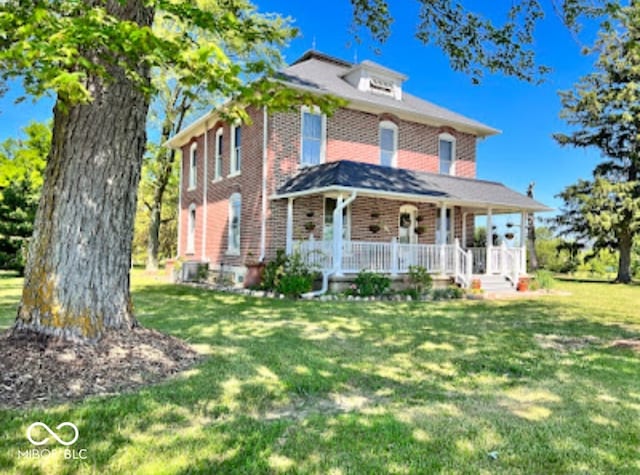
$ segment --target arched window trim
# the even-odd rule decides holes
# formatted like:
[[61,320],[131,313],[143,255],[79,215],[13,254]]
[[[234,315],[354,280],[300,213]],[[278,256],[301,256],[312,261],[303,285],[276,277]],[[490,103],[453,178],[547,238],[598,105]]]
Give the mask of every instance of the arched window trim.
[[314,163],[303,163],[304,137],[304,121],[305,113],[321,117],[320,154],[318,164],[325,163],[326,159],[327,137],[327,119],[326,114],[322,113],[319,107],[315,106],[311,107],[307,106],[301,106],[300,111],[300,136],[299,159],[300,168],[301,167],[317,165]]
[[214,175],[214,179],[217,180],[222,178],[222,171],[223,151],[222,142],[224,134],[223,127],[219,127],[216,132],[215,137],[215,154]]
[[[240,255],[241,239],[241,226],[242,204],[241,194],[236,192],[231,195],[229,199],[229,210],[228,217],[229,215],[228,242],[227,253],[231,255]],[[234,221],[235,215],[234,208],[237,201],[237,209],[238,213],[237,220],[237,227],[234,231]],[[235,237],[235,233],[237,233],[237,244]]]
[[188,189],[191,190],[195,189],[197,185],[197,142],[194,141],[191,145],[189,152],[189,175],[188,182],[189,184]]
[[382,166],[382,129],[393,130],[393,153],[390,166],[396,168],[397,167],[398,145],[398,133],[399,129],[397,125],[393,122],[388,120],[384,120],[379,123],[379,139],[380,159],[380,163]]
[[186,254],[195,254],[195,237],[197,213],[196,210],[196,205],[197,204],[193,203],[189,206],[188,210],[187,237]]
[[442,141],[451,142],[451,163],[449,171],[449,175],[455,175],[456,155],[456,144],[457,140],[456,137],[448,133],[444,132],[439,134],[438,139],[438,151],[439,169],[440,173],[442,173],[440,168],[441,154],[440,146]]

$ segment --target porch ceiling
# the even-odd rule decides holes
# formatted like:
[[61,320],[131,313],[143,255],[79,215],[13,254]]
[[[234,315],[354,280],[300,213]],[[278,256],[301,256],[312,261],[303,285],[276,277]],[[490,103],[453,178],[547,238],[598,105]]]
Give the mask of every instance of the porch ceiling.
[[531,212],[546,212],[552,209],[498,182],[473,179],[393,168],[343,160],[306,168],[286,182],[271,199],[288,198],[320,193],[341,192],[349,193],[356,191],[358,195],[423,202],[445,203],[449,205],[461,206],[480,214],[490,207],[494,214],[526,211]]

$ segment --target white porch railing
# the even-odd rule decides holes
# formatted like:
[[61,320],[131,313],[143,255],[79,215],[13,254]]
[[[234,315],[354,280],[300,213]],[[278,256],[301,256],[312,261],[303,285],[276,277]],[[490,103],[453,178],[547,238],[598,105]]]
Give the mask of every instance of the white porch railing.
[[470,285],[473,268],[473,254],[461,248],[457,240],[453,245],[398,244],[395,239],[390,242],[342,241],[342,258],[340,263],[334,262],[333,241],[318,241],[311,239],[304,241],[295,241],[292,246],[301,256],[306,265],[323,270],[333,270],[348,273],[357,273],[363,269],[395,275],[407,273],[411,265],[424,267],[429,273],[448,275],[454,277],[455,281],[466,287]]

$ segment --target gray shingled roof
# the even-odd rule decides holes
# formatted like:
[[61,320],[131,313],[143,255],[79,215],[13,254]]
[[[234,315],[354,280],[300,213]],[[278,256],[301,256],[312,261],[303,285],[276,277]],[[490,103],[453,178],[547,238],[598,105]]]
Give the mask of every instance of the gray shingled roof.
[[[345,80],[343,76],[351,70],[354,65],[345,61],[318,52],[312,51],[304,55],[279,74],[278,78],[284,82],[294,87],[301,87],[317,91],[318,93],[331,94],[350,100],[385,108],[390,112],[394,110],[422,117],[433,122],[439,122],[445,125],[456,125],[473,130],[478,136],[486,136],[500,133],[496,129],[412,95],[403,90],[402,100],[397,100],[383,95],[360,91]],[[369,61],[364,60],[362,64],[370,64],[380,68],[389,69]]]
[[313,192],[320,189],[359,190],[369,190],[374,194],[394,194],[417,198],[425,198],[431,201],[445,201],[470,206],[487,207],[491,206],[505,210],[544,211],[552,211],[548,207],[497,182],[488,181],[400,169],[343,160],[306,168],[288,181],[278,190],[277,197],[282,197]]

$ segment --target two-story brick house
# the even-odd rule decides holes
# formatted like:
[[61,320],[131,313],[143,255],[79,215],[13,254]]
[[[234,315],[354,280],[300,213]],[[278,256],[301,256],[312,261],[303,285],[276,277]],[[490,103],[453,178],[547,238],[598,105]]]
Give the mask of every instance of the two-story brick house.
[[182,150],[178,254],[184,259],[210,262],[210,267],[233,270],[241,282],[247,260],[269,260],[278,249],[299,250],[309,262],[322,267],[328,279],[365,268],[396,274],[405,272],[410,264],[421,264],[434,273],[450,276],[463,285],[469,285],[471,272],[498,273],[513,280],[524,271],[525,246],[494,248],[489,239],[485,249],[472,249],[475,216],[486,216],[489,230],[495,213],[521,213],[523,231],[526,213],[549,210],[545,206],[500,184],[476,179],[476,140],[500,133],[493,128],[406,93],[402,86],[407,77],[367,60],[355,65],[311,50],[283,71],[279,79],[292,87],[345,98],[349,104],[328,118],[317,110],[301,107],[298,112],[269,113],[264,109],[250,108],[251,125],[228,124],[213,110],[173,137],[168,145]]

